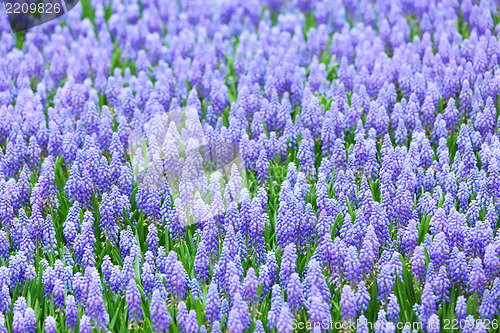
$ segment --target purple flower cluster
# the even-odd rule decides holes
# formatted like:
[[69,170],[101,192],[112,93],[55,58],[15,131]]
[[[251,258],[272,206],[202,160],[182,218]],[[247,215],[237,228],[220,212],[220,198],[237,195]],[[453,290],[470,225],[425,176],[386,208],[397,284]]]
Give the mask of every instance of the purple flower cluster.
[[[454,319],[469,321],[498,318],[500,306],[500,137],[497,113],[500,78],[499,11],[495,1],[342,1],[338,0],[206,1],[99,0],[76,7],[61,18],[16,36],[7,31],[6,15],[0,18],[0,150],[0,331],[36,332],[116,330],[116,318],[126,318],[131,327],[163,332],[173,326],[182,332],[293,332],[293,319],[305,320],[314,332],[330,330],[321,324],[333,320],[371,322],[389,326],[403,320],[419,320],[426,332],[439,332],[434,323]],[[37,310],[46,301],[52,306]]]

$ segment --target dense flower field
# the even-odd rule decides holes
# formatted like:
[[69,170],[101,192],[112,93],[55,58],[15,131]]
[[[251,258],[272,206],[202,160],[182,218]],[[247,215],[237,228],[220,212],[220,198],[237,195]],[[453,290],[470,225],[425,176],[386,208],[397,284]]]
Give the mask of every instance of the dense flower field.
[[285,0],[84,0],[65,16],[23,33],[11,34],[5,13],[0,14],[0,332],[231,332],[317,332],[332,331],[383,332],[497,332],[500,306],[499,258],[500,254],[500,137],[497,118],[500,88],[500,23],[496,1]]

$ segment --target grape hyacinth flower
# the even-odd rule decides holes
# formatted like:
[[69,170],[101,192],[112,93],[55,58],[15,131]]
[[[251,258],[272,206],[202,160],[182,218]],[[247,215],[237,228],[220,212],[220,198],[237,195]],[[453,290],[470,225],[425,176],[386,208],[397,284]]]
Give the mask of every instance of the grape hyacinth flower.
[[92,331],[91,319],[89,316],[85,315],[84,314],[80,320],[80,332],[89,333],[93,332]]
[[66,319],[66,324],[68,329],[74,330],[77,328],[78,324],[78,313],[76,305],[75,297],[72,295],[68,295],[66,299],[66,307],[65,311]]
[[342,316],[343,320],[349,321],[350,320],[354,320],[356,317],[356,301],[354,293],[349,285],[345,285],[342,291],[340,303],[342,311]]
[[159,332],[167,331],[170,325],[171,319],[170,313],[167,310],[166,302],[162,299],[159,291],[155,290],[152,295],[150,307],[151,318],[153,331],[158,333]]
[[284,333],[291,333],[293,330],[293,326],[292,324],[293,320],[293,316],[287,303],[284,303],[279,316],[276,327],[277,328],[277,332]]
[[109,316],[104,306],[103,293],[102,288],[98,274],[96,270],[90,270],[89,275],[90,283],[88,286],[89,293],[87,298],[86,307],[88,316],[92,319],[96,327],[106,327],[109,322]]
[[219,293],[217,289],[217,285],[212,282],[209,287],[207,295],[206,306],[206,317],[208,322],[212,322],[212,323],[219,319],[219,317],[221,302]]
[[126,299],[128,306],[129,320],[135,322],[139,322],[142,320],[143,314],[141,306],[142,301],[141,296],[136,284],[135,279],[130,279],[127,285],[126,292]]
[[57,328],[55,318],[52,316],[47,316],[45,320],[44,327],[44,332],[47,333],[55,333],[57,332]]

